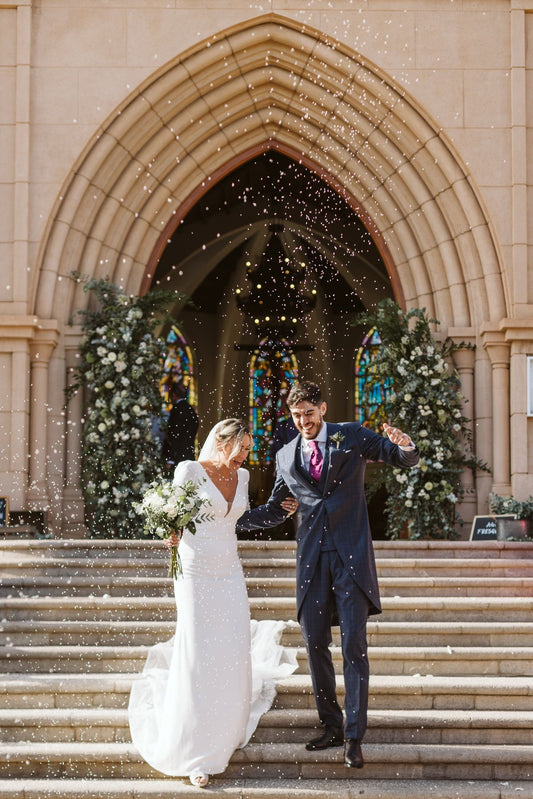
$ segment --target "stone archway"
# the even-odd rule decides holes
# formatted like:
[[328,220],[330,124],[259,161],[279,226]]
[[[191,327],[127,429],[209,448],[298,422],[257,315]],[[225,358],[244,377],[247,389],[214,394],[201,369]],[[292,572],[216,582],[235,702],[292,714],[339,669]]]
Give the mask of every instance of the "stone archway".
[[[423,306],[442,323],[444,331],[458,329],[467,337],[483,323],[494,323],[506,316],[507,305],[498,252],[485,211],[466,169],[439,128],[395,81],[358,54],[308,26],[271,14],[225,30],[176,58],[144,82],[101,127],[74,166],[53,211],[38,259],[39,278],[34,311],[39,320],[57,319],[62,328],[74,310],[85,307],[88,298],[69,277],[74,268],[89,276],[107,276],[133,293],[149,286],[154,263],[168,236],[195,201],[215,182],[252,154],[274,148],[306,163],[346,197],[378,242],[398,298],[403,297],[406,306]],[[64,381],[65,363],[72,363],[78,339],[66,335],[51,360],[52,384]],[[78,503],[76,447],[67,445],[67,502]],[[464,367],[473,398],[473,360]],[[31,478],[44,484],[43,463]],[[56,465],[56,485],[65,482]]]
[[209,186],[214,176],[225,174],[244,152],[273,145],[309,160],[352,198],[387,247],[407,304],[425,306],[447,326],[463,326],[503,318],[506,305],[498,255],[487,219],[470,178],[440,130],[404,91],[380,70],[343,45],[310,28],[272,14],[224,31],[177,58],[139,87],[107,121],[75,165],[53,213],[40,258],[40,277],[34,312],[41,318],[50,318],[84,305],[70,281],[57,280],[77,267],[89,275],[108,275],[132,291],[138,291],[157,243],[192,196]]

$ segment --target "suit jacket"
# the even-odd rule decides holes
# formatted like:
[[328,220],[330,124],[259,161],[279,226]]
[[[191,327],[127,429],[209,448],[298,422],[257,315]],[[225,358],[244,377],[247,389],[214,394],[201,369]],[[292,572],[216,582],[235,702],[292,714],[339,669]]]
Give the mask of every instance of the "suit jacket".
[[[412,467],[419,461],[419,451],[405,452],[386,438],[356,423],[328,424],[326,450],[320,483],[315,482],[300,465],[300,434],[277,453],[277,475],[272,493],[265,506],[247,511],[238,521],[237,530],[246,530],[275,526],[286,517],[279,503],[289,495],[295,496],[299,503],[297,515],[297,602],[298,616],[318,560],[323,533],[326,529],[346,568],[370,601],[370,613],[381,613],[381,608],[375,561],[364,491],[364,477],[367,460],[382,461],[396,467]],[[343,438],[339,444],[330,438],[338,432]]]
[[163,446],[163,457],[167,460],[176,464],[184,460],[195,460],[195,439],[199,424],[198,415],[192,406],[185,400],[180,400],[173,405],[169,417],[166,437]]

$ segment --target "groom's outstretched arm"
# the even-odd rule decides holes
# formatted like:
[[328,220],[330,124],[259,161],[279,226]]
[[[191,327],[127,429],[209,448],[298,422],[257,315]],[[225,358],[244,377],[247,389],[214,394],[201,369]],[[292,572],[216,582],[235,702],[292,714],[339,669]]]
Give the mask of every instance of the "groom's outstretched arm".
[[237,532],[241,532],[274,527],[280,524],[286,519],[289,514],[281,505],[281,502],[287,498],[290,494],[289,490],[278,470],[276,480],[271,495],[265,504],[247,511],[238,519],[236,526]]

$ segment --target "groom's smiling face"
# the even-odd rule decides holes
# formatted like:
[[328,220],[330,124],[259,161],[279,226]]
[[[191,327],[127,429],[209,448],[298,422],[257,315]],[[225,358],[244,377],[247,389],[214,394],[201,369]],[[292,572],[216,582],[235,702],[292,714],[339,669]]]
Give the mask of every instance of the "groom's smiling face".
[[306,440],[312,440],[317,436],[323,425],[327,406],[324,402],[317,406],[307,401],[303,401],[289,408],[295,425],[297,429]]

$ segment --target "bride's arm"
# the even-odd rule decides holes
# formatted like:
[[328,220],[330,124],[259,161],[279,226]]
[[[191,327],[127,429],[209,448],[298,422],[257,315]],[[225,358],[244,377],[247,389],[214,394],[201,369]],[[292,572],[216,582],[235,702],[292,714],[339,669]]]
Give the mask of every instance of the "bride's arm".
[[[176,487],[182,485],[189,480],[194,479],[195,475],[193,473],[195,467],[192,465],[196,462],[186,460],[178,463],[175,469],[173,479],[173,485]],[[177,547],[178,546],[182,536],[182,530],[178,530],[172,534],[167,538],[163,542],[167,548]]]

